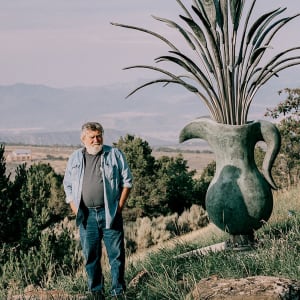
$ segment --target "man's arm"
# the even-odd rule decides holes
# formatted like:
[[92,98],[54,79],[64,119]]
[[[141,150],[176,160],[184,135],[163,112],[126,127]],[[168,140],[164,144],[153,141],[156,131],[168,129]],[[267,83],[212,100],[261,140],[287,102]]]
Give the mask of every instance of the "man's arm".
[[124,206],[125,206],[126,200],[127,200],[130,193],[131,188],[127,187],[123,187],[120,198],[117,211],[119,213],[123,212],[122,211]]
[[72,198],[72,194],[71,171],[71,156],[68,161],[64,176],[63,183],[63,185],[66,197],[66,202],[69,203],[70,207],[72,211],[76,216],[77,212],[77,209],[74,202]]

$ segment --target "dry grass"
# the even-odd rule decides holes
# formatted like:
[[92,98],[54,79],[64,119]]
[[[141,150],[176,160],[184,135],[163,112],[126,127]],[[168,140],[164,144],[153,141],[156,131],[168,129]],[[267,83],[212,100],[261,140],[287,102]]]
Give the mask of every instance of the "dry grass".
[[171,249],[175,248],[179,244],[186,244],[191,243],[195,244],[201,242],[201,244],[209,244],[213,242],[218,241],[227,234],[217,228],[212,222],[208,225],[200,229],[178,237],[172,239],[140,251],[136,252],[135,254],[131,255],[126,259],[129,264],[133,264],[137,262],[142,261],[151,253],[159,252],[162,249]]

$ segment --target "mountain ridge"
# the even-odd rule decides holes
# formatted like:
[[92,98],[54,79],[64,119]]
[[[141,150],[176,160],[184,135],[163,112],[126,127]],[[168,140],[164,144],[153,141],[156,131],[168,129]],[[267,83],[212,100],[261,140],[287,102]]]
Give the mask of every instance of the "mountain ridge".
[[[210,114],[200,99],[192,93],[177,85],[169,85],[163,88],[158,84],[142,89],[128,98],[125,97],[137,87],[147,81],[142,78],[135,82],[118,83],[101,86],[82,87],[78,86],[62,88],[56,88],[41,84],[31,84],[19,83],[11,85],[0,85],[0,141],[17,143],[76,144],[80,143],[78,133],[83,123],[90,121],[97,121],[102,124],[106,132],[106,138],[109,143],[117,141],[119,137],[128,134],[140,137],[146,140],[152,145],[178,145],[178,139],[181,129],[188,123],[201,116]],[[289,82],[276,79],[272,79],[269,84],[262,88],[251,105],[248,119],[254,120],[263,119],[266,107],[275,107],[281,100],[278,91],[286,87],[294,88],[300,85],[298,77],[291,73]]]
[[[50,146],[58,145],[63,146],[78,146],[81,144],[80,137],[80,131],[74,131],[64,131],[44,132],[46,131],[36,132],[16,133],[10,134],[3,132],[0,135],[0,144],[18,144],[27,145]],[[104,136],[104,143],[110,145],[118,142],[121,137],[125,137],[128,133],[112,129],[106,129]],[[162,140],[149,137],[146,136],[141,138],[147,141],[151,147],[165,146],[175,146],[176,144]]]

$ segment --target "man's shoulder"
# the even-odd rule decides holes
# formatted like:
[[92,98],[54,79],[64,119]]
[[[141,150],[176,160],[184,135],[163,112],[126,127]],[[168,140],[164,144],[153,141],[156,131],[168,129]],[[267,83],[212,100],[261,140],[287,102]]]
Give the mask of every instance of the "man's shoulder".
[[103,144],[103,152],[110,152],[113,147],[109,145]]
[[107,145],[103,145],[103,152],[108,154],[108,155],[121,156],[122,156],[122,151],[118,148],[114,146]]
[[78,148],[80,149],[76,149],[75,152],[74,150],[70,156],[70,159],[80,158],[83,157],[83,148]]
[[79,148],[75,150],[74,150],[72,154],[76,154],[81,153],[82,155],[84,148]]
[[116,152],[120,152],[120,151],[117,147],[104,144],[103,147],[103,152],[114,152],[112,153]]

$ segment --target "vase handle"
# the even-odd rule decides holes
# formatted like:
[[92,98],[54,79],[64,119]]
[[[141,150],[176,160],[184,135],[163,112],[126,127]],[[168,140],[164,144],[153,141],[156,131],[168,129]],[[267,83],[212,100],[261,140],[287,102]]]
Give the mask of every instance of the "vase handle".
[[281,143],[281,137],[279,131],[276,126],[272,123],[267,121],[260,120],[259,123],[260,123],[262,139],[267,145],[267,150],[263,161],[262,170],[264,176],[267,181],[274,190],[278,189],[272,177],[271,170],[276,157],[280,149]]

